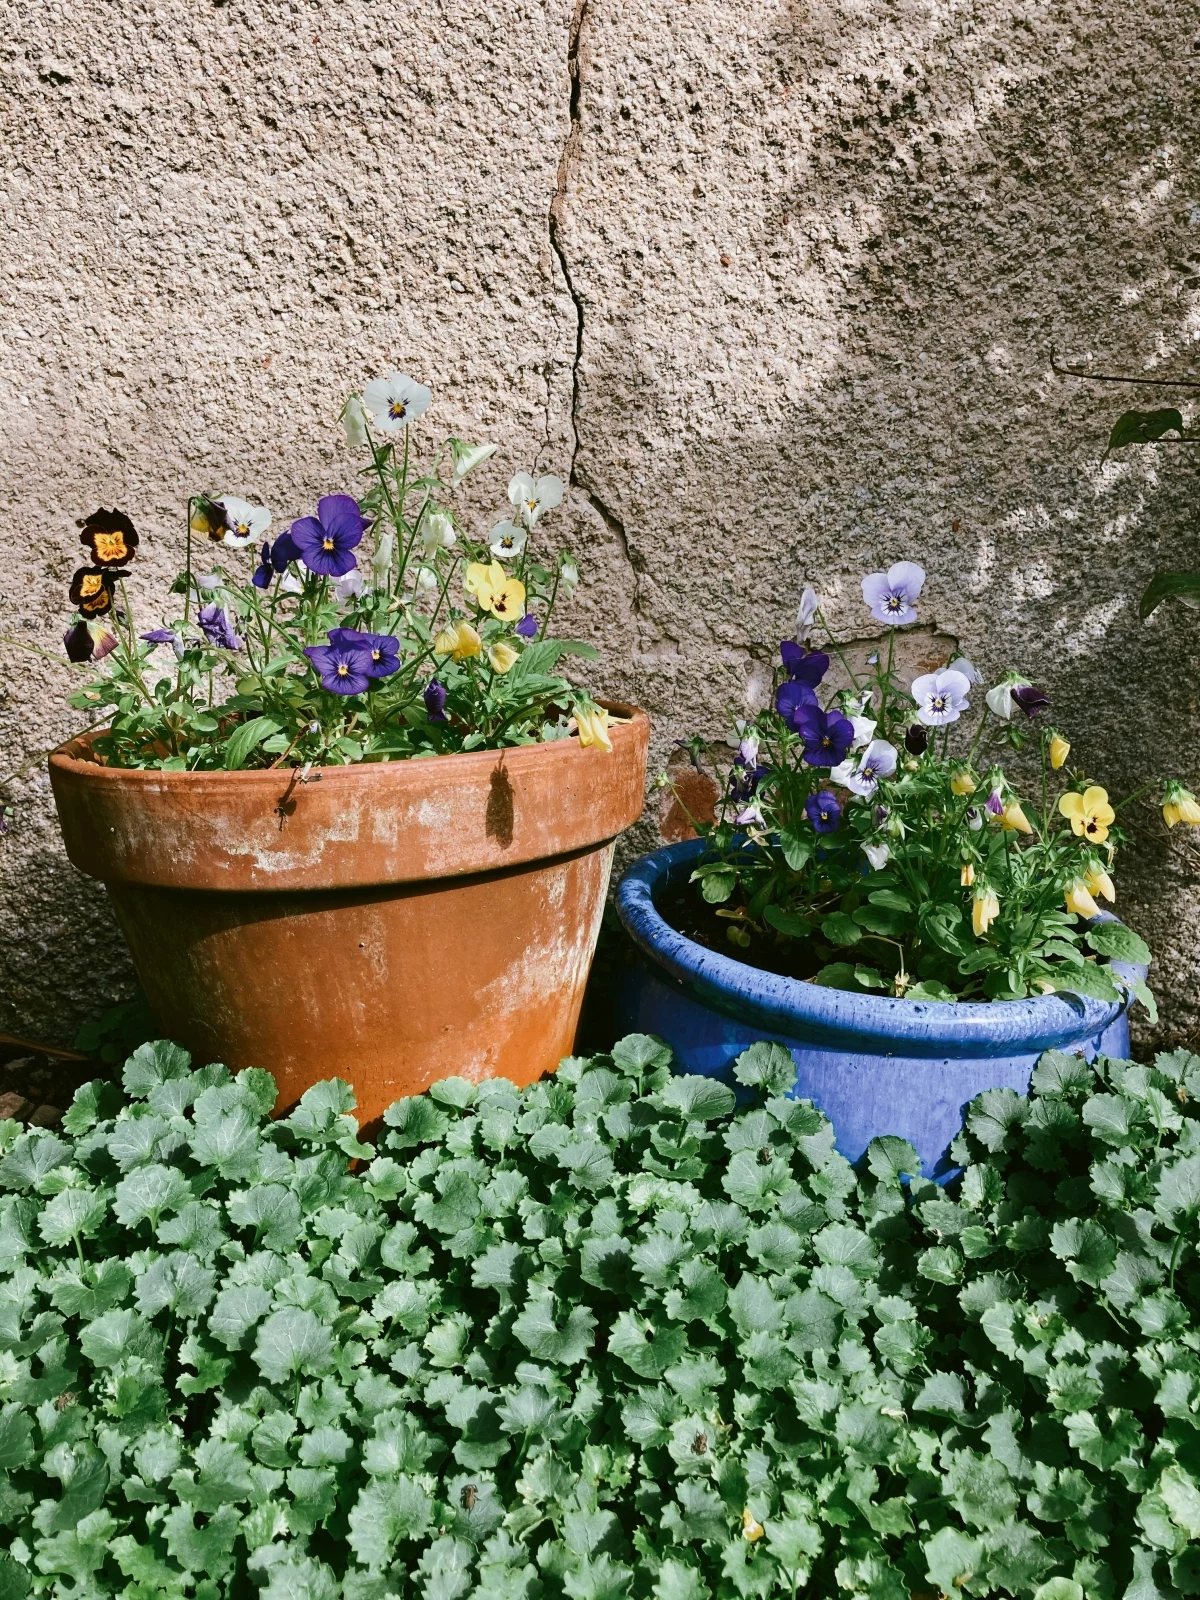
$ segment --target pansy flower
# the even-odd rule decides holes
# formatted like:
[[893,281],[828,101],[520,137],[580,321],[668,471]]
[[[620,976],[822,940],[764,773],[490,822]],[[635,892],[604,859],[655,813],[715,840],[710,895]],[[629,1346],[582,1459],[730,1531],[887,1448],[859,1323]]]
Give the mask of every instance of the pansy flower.
[[260,551],[259,564],[252,577],[253,584],[261,589],[269,587],[272,577],[286,572],[289,563],[299,558],[299,550],[286,530],[273,543],[264,540]]
[[448,440],[452,461],[451,488],[457,487],[470,472],[491,458],[499,448],[498,444],[491,443],[478,445],[469,445],[456,438]]
[[941,727],[957,721],[964,710],[970,709],[968,695],[971,685],[970,680],[964,673],[952,668],[946,668],[937,672],[918,676],[912,683],[911,693],[917,707],[917,717],[927,727]]
[[404,374],[395,372],[384,377],[375,379],[367,384],[363,393],[363,403],[378,430],[385,434],[400,434],[405,428],[428,410],[432,400],[431,390]]
[[794,731],[800,731],[798,720],[801,711],[818,706],[817,698],[814,689],[809,685],[789,678],[776,690],[775,705],[777,712]]
[[527,531],[521,526],[510,521],[503,521],[494,527],[489,536],[489,544],[491,552],[498,560],[510,559],[519,555],[525,547],[528,537]]
[[208,643],[216,647],[232,651],[240,650],[242,642],[225,610],[217,604],[213,603],[198,609],[197,622]]
[[436,654],[449,655],[456,661],[477,657],[481,653],[482,643],[479,634],[464,618],[442,629],[434,639],[433,648]]
[[448,720],[445,711],[448,690],[438,679],[434,678],[429,680],[423,692],[423,698],[429,722],[443,723]]
[[1069,820],[1073,833],[1097,844],[1103,843],[1107,840],[1109,829],[1115,820],[1115,811],[1109,802],[1107,791],[1099,786],[1091,786],[1082,793],[1069,792],[1061,796],[1058,805],[1059,812]]
[[823,711],[816,705],[801,705],[795,714],[794,725],[804,743],[803,759],[808,765],[832,767],[839,765],[845,758],[854,738],[853,724],[837,710]]
[[519,619],[524,613],[525,587],[519,580],[507,576],[498,561],[493,561],[488,565],[478,562],[469,564],[463,582],[464,591],[475,598],[481,607],[502,620]]
[[783,640],[780,645],[781,659],[789,680],[805,684],[814,689],[821,683],[830,665],[829,655],[820,651],[811,651],[790,640]]
[[493,642],[488,646],[486,651],[489,662],[494,672],[500,675],[507,673],[517,661],[519,653],[515,648],[503,640]]
[[86,618],[105,614],[111,609],[115,585],[118,580],[126,576],[125,572],[95,567],[78,569],[74,575],[69,590],[69,599]]
[[311,573],[339,578],[356,567],[357,561],[352,551],[360,544],[368,523],[357,501],[350,495],[329,495],[318,500],[317,515],[299,519],[291,525],[288,534],[299,555]]
[[226,494],[215,498],[214,505],[221,507],[224,513],[224,528],[209,535],[231,548],[242,548],[264,536],[272,520],[270,511],[266,507],[258,506],[237,496]]
[[890,777],[895,773],[897,765],[897,750],[887,740],[874,740],[856,761],[844,761],[831,774],[832,781],[841,784],[855,794],[863,798],[870,798],[875,792],[881,779]]
[[528,528],[532,528],[546,511],[554,509],[562,503],[564,486],[561,480],[553,475],[544,475],[536,480],[528,473],[522,472],[515,475],[508,486],[508,495],[510,502],[520,513]]
[[1051,701],[1046,693],[1030,684],[1023,684],[1014,687],[1012,691],[1012,700],[1026,715],[1031,717],[1050,707]]
[[80,529],[80,540],[91,549],[93,567],[109,569],[121,567],[133,559],[139,543],[139,536],[130,518],[118,509],[106,510],[101,508],[76,524]]
[[64,633],[64,645],[68,659],[76,664],[93,660],[98,661],[115,649],[118,642],[116,634],[102,622],[77,622]]
[[795,637],[800,644],[804,644],[810,635],[819,605],[819,598],[811,585],[806,585],[797,611]]
[[539,624],[536,617],[532,613],[528,613],[516,624],[515,633],[525,639],[532,639],[537,636]]
[[863,598],[877,621],[890,626],[904,626],[917,621],[916,602],[922,590],[926,575],[924,570],[914,562],[902,561],[892,565],[887,572],[872,574],[862,580]]
[[835,795],[829,791],[820,791],[808,796],[804,806],[806,814],[815,831],[819,833],[831,833],[837,829],[841,816],[841,807]]
[[372,660],[370,652],[361,645],[330,642],[326,645],[305,647],[304,652],[317,672],[322,687],[329,692],[345,696],[365,693],[370,686]]
[[394,636],[370,633],[344,628],[329,629],[328,637],[331,644],[340,648],[359,648],[367,654],[370,662],[366,669],[370,678],[385,678],[400,669],[400,641]]

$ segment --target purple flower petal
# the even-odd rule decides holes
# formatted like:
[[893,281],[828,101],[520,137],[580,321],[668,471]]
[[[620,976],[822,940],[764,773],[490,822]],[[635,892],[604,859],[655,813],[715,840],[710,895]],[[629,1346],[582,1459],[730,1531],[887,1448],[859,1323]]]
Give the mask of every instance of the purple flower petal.
[[829,656],[824,652],[808,650],[790,640],[785,640],[780,643],[780,652],[783,664],[790,680],[805,684],[814,689],[821,683],[829,666]]
[[527,613],[516,625],[515,632],[520,636],[527,639],[532,639],[537,636],[539,623],[533,613]]
[[829,833],[835,831],[839,824],[841,816],[841,807],[835,795],[828,791],[820,791],[809,796],[805,802],[805,811],[815,831],[822,833]]
[[423,693],[423,698],[429,722],[446,722],[445,706],[447,697],[447,689],[435,678],[429,681]]
[[335,646],[331,645],[306,647],[304,651],[318,673],[323,688],[330,692],[346,696],[365,693],[370,684],[370,654],[358,647]]
[[358,545],[368,524],[356,499],[348,495],[329,495],[318,500],[317,515],[324,530],[335,538],[341,548],[351,549]]
[[817,706],[815,691],[808,685],[790,679],[778,687],[775,698],[776,710],[792,728],[798,731],[796,719],[802,709]]

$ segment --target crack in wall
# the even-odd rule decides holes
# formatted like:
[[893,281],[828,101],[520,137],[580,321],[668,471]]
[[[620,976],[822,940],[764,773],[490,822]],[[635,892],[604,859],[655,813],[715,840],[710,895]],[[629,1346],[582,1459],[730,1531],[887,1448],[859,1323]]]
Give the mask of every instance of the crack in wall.
[[572,167],[577,163],[581,138],[581,87],[580,54],[581,39],[588,16],[590,0],[576,0],[568,33],[567,62],[569,85],[569,125],[561,156],[548,218],[549,241],[575,310],[575,344],[571,367],[571,394],[570,415],[572,439],[568,480],[571,487],[578,489],[617,542],[633,577],[632,611],[639,615],[641,564],[631,548],[624,522],[604,503],[579,466],[580,435],[579,430],[580,379],[585,327],[585,302],[574,281],[565,244],[564,222],[568,182]]

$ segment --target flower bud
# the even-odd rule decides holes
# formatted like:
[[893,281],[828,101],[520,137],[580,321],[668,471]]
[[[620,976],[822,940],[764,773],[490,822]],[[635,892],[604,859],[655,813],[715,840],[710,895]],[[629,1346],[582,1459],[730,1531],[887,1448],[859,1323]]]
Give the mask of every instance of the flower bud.
[[1108,872],[1097,864],[1092,864],[1084,875],[1084,885],[1093,896],[1101,895],[1111,903],[1115,902],[1116,896],[1112,879]]
[[1001,816],[1001,826],[1004,831],[1013,831],[1028,835],[1032,835],[1034,831],[1018,801],[1013,800],[1006,805]]
[[975,866],[970,862],[965,862],[962,866],[960,876],[960,882],[963,887],[971,887],[975,882]]
[[909,753],[914,756],[919,756],[924,753],[928,746],[929,736],[927,728],[920,724],[914,724],[906,730],[904,737],[904,744]]
[[518,659],[518,652],[510,645],[503,641],[498,641],[488,646],[487,651],[488,660],[494,672],[498,674],[504,674],[508,672]]
[[1056,770],[1061,769],[1069,754],[1071,746],[1069,742],[1056,732],[1051,735],[1049,746],[1049,758],[1051,767]]
[[968,769],[963,768],[954,772],[950,781],[950,786],[953,794],[961,796],[974,792],[977,786],[974,778]]
[[998,897],[994,891],[985,885],[978,885],[975,890],[972,906],[972,926],[977,937],[982,937],[999,914],[1000,906]]
[[1162,810],[1165,823],[1170,828],[1181,822],[1191,825],[1200,825],[1200,806],[1192,793],[1176,782],[1168,785],[1164,795]]

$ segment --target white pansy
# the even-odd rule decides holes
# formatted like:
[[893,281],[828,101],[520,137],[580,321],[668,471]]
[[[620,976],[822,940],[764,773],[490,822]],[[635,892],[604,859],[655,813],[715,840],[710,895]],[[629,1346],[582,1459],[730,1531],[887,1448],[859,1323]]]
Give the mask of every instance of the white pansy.
[[427,566],[422,566],[416,571],[415,582],[417,589],[426,592],[435,592],[439,586],[439,579],[437,573]]
[[382,590],[388,586],[388,579],[393,560],[396,536],[389,530],[379,535],[374,553],[371,558],[372,582],[377,589]]
[[527,542],[528,534],[525,528],[510,521],[504,521],[494,527],[489,537],[490,552],[501,561],[519,556]]
[[353,570],[335,581],[333,591],[335,598],[342,603],[361,597],[366,587],[362,573],[358,570]]
[[803,644],[807,641],[811,633],[813,622],[820,603],[817,594],[811,586],[805,586],[797,614],[795,633],[796,642]]
[[431,390],[406,375],[397,372],[372,380],[364,389],[363,402],[375,425],[381,433],[399,434],[411,423],[427,411],[432,401]]
[[853,752],[869,745],[874,736],[877,725],[876,720],[862,716],[851,716],[850,720],[854,731],[854,736],[850,748]]
[[557,507],[563,502],[564,485],[558,477],[546,474],[535,481],[530,474],[522,472],[515,475],[508,486],[508,496],[511,502],[519,511],[527,526],[532,528],[544,513]]
[[558,575],[559,589],[564,599],[570,599],[579,584],[579,574],[577,566],[573,560],[568,559],[562,562]]
[[[862,798],[869,798],[874,795],[880,779],[890,777],[895,773],[897,765],[897,751],[887,740],[872,740],[865,749],[856,764],[844,763],[834,770],[834,779]],[[852,769],[843,776],[839,776],[848,765]]]
[[843,787],[849,787],[849,781],[857,772],[858,762],[851,759],[847,759],[831,768],[830,775],[830,783]]
[[303,592],[303,582],[293,573],[289,570],[279,579],[278,592],[288,594],[298,594]]
[[457,439],[449,440],[452,460],[451,488],[456,488],[471,471],[492,457],[499,448],[498,444],[491,443],[487,444],[469,445]]
[[344,404],[340,417],[348,444],[355,448],[369,444],[369,417],[360,398],[352,394]]
[[446,512],[435,511],[430,513],[424,518],[421,529],[421,543],[423,551],[426,555],[431,555],[440,549],[453,547],[456,542],[456,533],[452,519]]
[[227,527],[220,542],[229,547],[242,548],[263,538],[272,521],[271,513],[268,509],[233,495],[226,494],[216,498],[215,504],[221,505],[226,515]]
[[881,870],[887,863],[890,857],[890,846],[885,842],[878,843],[863,843],[862,848],[873,870]]
[[911,693],[917,705],[917,714],[921,723],[927,727],[942,727],[959,720],[963,711],[969,709],[968,693],[971,687],[970,678],[953,668],[946,668],[936,672],[915,677],[911,687]]
[[739,744],[738,755],[747,766],[754,767],[757,763],[760,747],[760,737],[757,732],[749,732],[743,736]]

